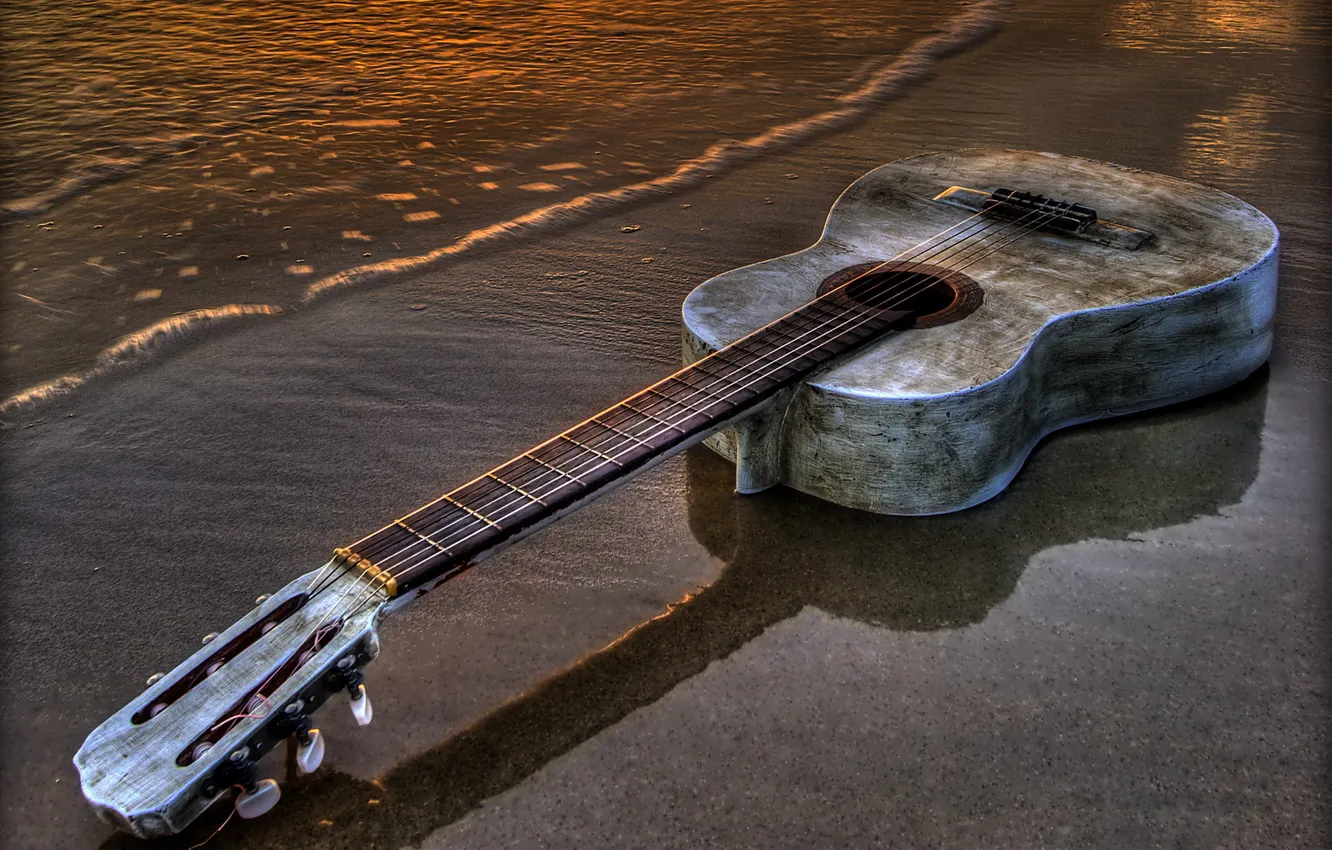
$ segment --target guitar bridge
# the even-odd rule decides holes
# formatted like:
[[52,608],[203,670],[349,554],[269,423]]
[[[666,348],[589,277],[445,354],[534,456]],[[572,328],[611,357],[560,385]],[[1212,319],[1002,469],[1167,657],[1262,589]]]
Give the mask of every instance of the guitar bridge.
[[933,198],[934,201],[972,211],[1018,220],[1030,217],[1048,216],[1040,227],[1058,232],[1066,236],[1126,250],[1136,250],[1153,237],[1152,232],[1101,219],[1094,209],[1077,203],[1054,200],[1046,196],[1004,188],[998,188],[989,192],[957,186],[953,186]]
[[1075,203],[1056,200],[1040,195],[1000,187],[990,194],[984,209],[990,214],[1002,217],[1026,220],[1044,218],[1041,227],[1073,233],[1081,232],[1097,222],[1097,215],[1094,209]]

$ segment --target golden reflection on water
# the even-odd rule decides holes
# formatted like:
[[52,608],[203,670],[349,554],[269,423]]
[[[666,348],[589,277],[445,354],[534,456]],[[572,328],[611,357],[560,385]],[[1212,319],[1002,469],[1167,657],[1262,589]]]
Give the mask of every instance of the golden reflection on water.
[[[1323,13],[1308,0],[1172,0],[1129,0],[1115,10],[1105,40],[1114,47],[1198,58],[1216,56],[1213,74],[1232,80],[1224,103],[1207,103],[1183,129],[1180,168],[1183,177],[1206,180],[1225,175],[1250,175],[1273,164],[1283,136],[1271,128],[1284,114],[1309,108],[1293,101],[1283,72],[1312,46],[1320,44],[1319,22]],[[1277,56],[1282,70],[1241,57]]]
[[1242,0],[1188,0],[1184,2],[1162,3],[1157,0],[1132,0],[1118,9],[1118,20],[1106,36],[1108,43],[1118,47],[1159,52],[1222,52],[1294,51],[1299,44],[1307,43],[1315,34],[1306,31],[1307,11],[1299,0],[1265,0],[1261,3]]
[[1202,176],[1221,173],[1251,173],[1261,170],[1273,161],[1282,142],[1282,135],[1269,129],[1272,116],[1280,106],[1271,94],[1250,90],[1241,90],[1222,111],[1200,113],[1194,121],[1187,126],[1182,159],[1186,176]]

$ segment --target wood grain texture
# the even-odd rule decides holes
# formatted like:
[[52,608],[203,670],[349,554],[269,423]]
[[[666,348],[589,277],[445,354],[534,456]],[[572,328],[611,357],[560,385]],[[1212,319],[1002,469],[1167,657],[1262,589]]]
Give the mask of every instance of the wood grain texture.
[[1271,352],[1279,234],[1267,216],[1233,196],[1181,180],[1081,158],[1020,151],[968,150],[921,155],[885,165],[850,185],[834,205],[820,241],[803,251],[727,272],[700,285],[684,302],[684,357],[688,363],[801,305],[828,275],[848,265],[893,257],[960,221],[967,213],[931,199],[951,185],[990,190],[1004,186],[1093,206],[1103,218],[1152,231],[1156,237],[1133,252],[1041,231],[965,268],[985,288],[985,302],[975,314],[955,324],[897,335],[869,345],[800,385],[774,426],[774,411],[714,435],[706,444],[738,464],[738,489],[747,493],[780,482],[844,506],[884,513],[917,515],[956,511],[989,499],[1006,487],[1040,438],[1061,427],[1190,399],[1237,382],[1262,364]]

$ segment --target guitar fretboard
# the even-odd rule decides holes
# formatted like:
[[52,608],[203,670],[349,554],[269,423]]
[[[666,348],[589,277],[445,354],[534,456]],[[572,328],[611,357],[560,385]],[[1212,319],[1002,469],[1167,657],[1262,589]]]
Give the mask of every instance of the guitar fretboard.
[[703,439],[781,390],[842,354],[895,327],[910,324],[910,313],[870,308],[836,292],[815,301],[637,393],[416,510],[349,547],[350,551],[396,578],[398,593],[454,576],[500,546],[611,488],[644,468]]

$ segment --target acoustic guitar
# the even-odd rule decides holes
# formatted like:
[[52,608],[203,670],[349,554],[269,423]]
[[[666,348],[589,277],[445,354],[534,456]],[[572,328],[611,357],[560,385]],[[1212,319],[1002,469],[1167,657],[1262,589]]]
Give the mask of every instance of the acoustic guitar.
[[735,462],[737,492],[752,493],[779,483],[852,508],[892,514],[934,514],[968,508],[1001,492],[1041,437],[1064,426],[1186,400],[1234,384],[1262,365],[1271,350],[1276,291],[1278,231],[1264,213],[1228,194],[1177,179],[1086,159],[1020,151],[970,150],[921,155],[885,165],[857,180],[836,200],[818,243],[796,253],[727,272],[700,285],[684,302],[684,368],[335,552],[327,564],[288,583],[170,672],[151,678],[145,691],[92,732],[74,758],[86,797],[105,820],[141,838],[173,834],[224,798],[243,819],[270,811],[281,793],[274,779],[258,779],[258,760],[292,737],[300,771],[316,770],[326,747],[312,715],[326,700],[345,693],[358,724],[373,719],[361,669],[379,653],[380,619],[516,541],[699,441]]

